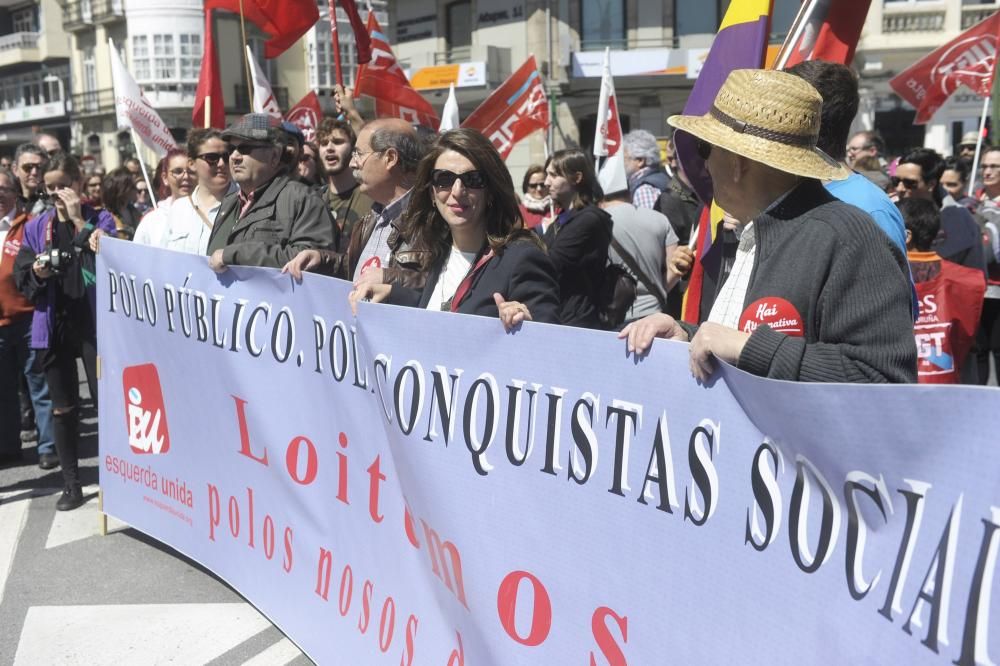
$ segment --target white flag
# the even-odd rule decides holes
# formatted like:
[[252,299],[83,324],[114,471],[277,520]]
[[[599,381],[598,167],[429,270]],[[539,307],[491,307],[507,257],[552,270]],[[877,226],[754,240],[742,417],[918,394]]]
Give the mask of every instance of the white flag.
[[168,128],[150,102],[146,99],[137,83],[123,63],[113,41],[109,38],[109,44],[117,121],[118,129],[129,128],[153,151],[160,157],[164,156],[168,150],[176,148],[176,144]]
[[283,115],[275,99],[271,86],[253,55],[248,44],[246,48],[246,56],[250,65],[253,87],[252,112],[267,114],[282,120]]
[[615,155],[620,150],[622,139],[622,133],[613,81],[610,70],[610,48],[606,48],[604,60],[593,149],[593,156],[602,157]]
[[460,125],[459,110],[457,101],[455,95],[455,88],[453,83],[450,85],[449,94],[441,114],[441,120],[439,128],[439,132],[458,128]]

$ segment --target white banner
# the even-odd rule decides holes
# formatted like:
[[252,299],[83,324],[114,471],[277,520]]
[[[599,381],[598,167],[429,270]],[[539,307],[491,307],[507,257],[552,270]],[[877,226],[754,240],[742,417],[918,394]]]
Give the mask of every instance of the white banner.
[[134,130],[133,136],[137,137],[161,158],[171,149],[176,148],[176,144],[168,128],[150,102],[146,99],[137,83],[122,61],[113,41],[109,38],[108,43],[111,63],[117,122],[118,129],[126,128]]

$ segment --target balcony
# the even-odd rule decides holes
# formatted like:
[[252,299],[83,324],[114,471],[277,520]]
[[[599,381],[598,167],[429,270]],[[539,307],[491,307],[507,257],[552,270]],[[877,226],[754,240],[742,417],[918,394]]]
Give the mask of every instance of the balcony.
[[915,33],[938,32],[944,30],[945,18],[945,10],[922,11],[918,10],[894,11],[890,13],[887,9],[883,15],[882,30],[883,34]]
[[108,113],[114,113],[115,109],[114,94],[113,89],[101,89],[103,90],[88,91],[80,93],[76,93],[72,95],[72,106],[70,110],[74,116],[80,117],[100,115]]
[[123,0],[74,0],[66,3],[64,9],[63,28],[67,31],[77,31],[94,25],[110,23],[124,18],[124,5]]
[[27,62],[40,62],[42,58],[38,49],[40,33],[36,32],[18,32],[0,36],[0,67],[4,67]]
[[961,27],[963,31],[973,26],[997,11],[997,5],[990,4],[981,6],[962,6]]

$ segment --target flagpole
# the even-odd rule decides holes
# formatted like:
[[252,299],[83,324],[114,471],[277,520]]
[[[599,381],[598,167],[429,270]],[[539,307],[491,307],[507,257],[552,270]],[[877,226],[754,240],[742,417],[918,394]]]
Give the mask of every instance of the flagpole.
[[970,197],[974,196],[976,180],[983,141],[983,137],[986,120],[989,110],[989,106],[991,99],[991,94],[985,97],[981,116],[975,154],[969,181],[968,196]]
[[203,121],[204,119],[203,125],[206,129],[210,127],[211,111],[211,95],[207,95],[205,99],[204,116]]
[[814,4],[813,0],[808,0],[801,5],[791,28],[791,29],[776,57],[773,67],[776,70],[782,70],[790,57],[790,51],[799,40],[808,24],[808,16],[812,13]]
[[247,41],[245,24],[244,5],[243,0],[239,0],[240,20],[241,33],[244,55],[244,68],[248,89],[249,109],[252,113],[254,106],[254,94],[250,71],[250,64],[246,56]]
[[134,128],[130,128],[130,134],[132,139],[136,154],[145,183],[146,181],[149,196],[154,208],[157,208],[158,206],[155,196],[155,191],[152,185],[147,172],[145,161],[141,158],[141,154],[139,148],[139,142]]
[[331,38],[335,71],[335,80],[338,86],[343,87],[343,77],[339,44],[339,37],[337,25],[337,21],[336,0],[329,0],[329,11],[331,30]]

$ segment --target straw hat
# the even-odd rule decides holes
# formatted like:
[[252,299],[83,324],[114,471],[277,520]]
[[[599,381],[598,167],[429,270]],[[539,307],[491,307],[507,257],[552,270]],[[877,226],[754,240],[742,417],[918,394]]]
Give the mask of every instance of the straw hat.
[[850,171],[816,147],[821,119],[822,97],[812,86],[798,76],[775,70],[734,70],[729,75],[716,97],[712,107],[704,116],[673,115],[667,119],[669,124],[702,140],[752,160],[795,175],[824,180],[844,180],[850,175]]

